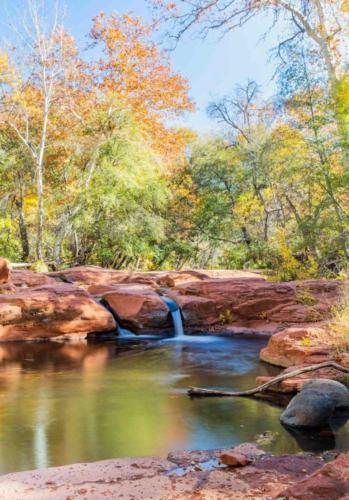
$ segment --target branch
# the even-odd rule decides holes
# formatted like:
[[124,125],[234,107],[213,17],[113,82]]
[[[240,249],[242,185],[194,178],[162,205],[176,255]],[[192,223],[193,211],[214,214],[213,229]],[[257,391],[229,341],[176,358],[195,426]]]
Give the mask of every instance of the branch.
[[273,385],[284,380],[297,376],[303,373],[314,371],[319,369],[331,367],[343,372],[349,374],[349,368],[346,368],[333,361],[329,361],[298,369],[291,372],[274,377],[273,379],[255,388],[244,391],[235,392],[215,390],[193,387],[189,387],[187,392],[189,396],[213,396],[224,397],[222,396],[238,397],[251,396],[264,391]]

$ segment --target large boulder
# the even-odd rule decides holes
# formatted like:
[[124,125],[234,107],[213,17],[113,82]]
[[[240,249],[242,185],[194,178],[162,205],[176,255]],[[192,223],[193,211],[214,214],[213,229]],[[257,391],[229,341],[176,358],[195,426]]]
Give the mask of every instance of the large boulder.
[[349,409],[349,391],[344,385],[336,381],[324,379],[319,379],[307,382],[299,393],[290,402],[280,417],[281,423],[287,426],[294,427],[307,427],[314,428],[329,425],[331,419],[337,410]]
[[127,284],[114,287],[113,291],[108,292],[103,295],[103,300],[113,312],[118,319],[121,326],[136,332],[149,332],[156,333],[158,330],[162,335],[166,329],[172,328],[172,326],[169,309],[159,295],[155,292],[151,286],[132,284]]
[[265,279],[256,277],[252,278],[220,279],[210,279],[184,284],[171,289],[168,294],[172,298],[181,306],[186,326],[205,327],[212,325],[229,324],[247,325],[252,321],[261,321],[265,324],[271,323],[284,324],[298,324],[319,322],[329,317],[333,305],[338,301],[343,285],[341,281],[310,280],[302,282],[279,283],[265,281]]
[[261,360],[277,366],[286,367],[297,365],[319,363],[327,360],[331,352],[330,344],[326,342],[328,335],[327,331],[323,328],[309,326],[307,327],[297,327],[287,328],[281,332],[277,333],[270,338],[266,347],[261,350],[260,355]]
[[61,336],[74,336],[85,337],[90,333],[110,332],[116,329],[116,324],[111,314],[103,307],[95,302],[85,291],[66,284],[56,284],[18,291],[10,295],[0,295],[0,341],[13,341],[51,338]]

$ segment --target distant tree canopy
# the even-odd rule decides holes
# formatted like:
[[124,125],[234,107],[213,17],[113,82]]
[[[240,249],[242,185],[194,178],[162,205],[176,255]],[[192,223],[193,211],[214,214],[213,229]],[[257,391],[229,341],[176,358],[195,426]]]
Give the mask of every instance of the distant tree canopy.
[[0,254],[13,260],[44,261],[56,266],[91,263],[116,268],[144,269],[196,267],[273,268],[281,280],[317,276],[338,276],[347,268],[349,255],[349,78],[345,47],[348,27],[347,4],[338,1],[322,0],[209,1],[205,0],[173,2],[153,1],[173,39],[178,40],[187,30],[197,28],[204,36],[210,29],[233,30],[261,11],[273,12],[273,22],[288,22],[289,32],[277,47],[276,96],[267,100],[256,82],[250,81],[238,85],[227,95],[207,105],[208,115],[220,126],[220,132],[213,136],[197,137],[193,131],[169,125],[177,117],[194,110],[187,80],[172,70],[168,57],[153,41],[153,29],[139,18],[117,14],[99,14],[93,20],[89,39],[91,52],[81,52],[61,23],[59,9],[46,20],[41,2],[28,0],[28,12],[22,27],[22,36],[0,49]]

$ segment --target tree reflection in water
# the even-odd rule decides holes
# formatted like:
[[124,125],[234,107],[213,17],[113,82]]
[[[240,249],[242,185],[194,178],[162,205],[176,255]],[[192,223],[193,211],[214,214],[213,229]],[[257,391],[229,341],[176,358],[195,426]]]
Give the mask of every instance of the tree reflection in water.
[[[204,342],[187,340],[181,343],[149,340],[115,341],[101,344],[48,342],[27,344],[11,343],[0,345],[0,471],[4,472],[37,468],[126,456],[147,455],[166,455],[169,451],[181,449],[204,449],[227,446],[254,440],[255,436],[268,430],[277,433],[275,439],[265,448],[276,453],[296,452],[305,447],[304,441],[298,435],[293,438],[278,422],[281,408],[264,401],[242,398],[208,398],[191,400],[186,394],[186,388],[190,385],[237,389],[246,389],[254,386],[256,375],[274,375],[278,370],[258,361],[258,353],[266,340],[236,337],[232,338],[212,338]],[[320,447],[331,448],[337,446],[336,433],[340,434],[340,447],[349,449],[349,430],[344,426],[329,439],[323,441]]]

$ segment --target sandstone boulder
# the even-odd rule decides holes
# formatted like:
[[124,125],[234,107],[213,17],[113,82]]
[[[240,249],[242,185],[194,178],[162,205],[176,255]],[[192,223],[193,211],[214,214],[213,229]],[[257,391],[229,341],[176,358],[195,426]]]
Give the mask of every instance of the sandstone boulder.
[[349,390],[342,384],[332,380],[322,379],[310,381],[306,383],[301,390],[290,402],[280,417],[281,423],[287,426],[294,427],[311,427],[309,428],[322,427],[328,425],[336,410],[345,409],[349,409]]
[[160,297],[150,286],[131,284],[125,284],[115,288],[113,291],[108,292],[103,295],[103,300],[109,307],[117,317],[121,326],[136,332],[150,332],[155,333],[158,329],[162,335],[165,329],[172,328],[171,318],[168,308]]
[[110,332],[116,329],[115,321],[110,313],[103,307],[97,304],[85,291],[66,284],[57,284],[22,290],[12,294],[0,296],[0,341],[13,341],[51,338],[61,336],[77,336],[84,337],[90,333]]
[[281,332],[277,333],[270,338],[266,347],[261,350],[260,355],[261,360],[277,366],[286,367],[297,365],[319,363],[327,360],[331,352],[329,345],[325,341],[327,334],[324,329],[315,327],[304,327],[300,328],[295,327],[288,328]]
[[267,324],[275,322],[279,324],[296,323],[312,323],[321,321],[329,317],[333,304],[337,303],[343,284],[339,281],[314,280],[285,283],[268,282],[261,278],[232,279],[211,279],[184,284],[173,288],[167,294],[181,306],[186,326],[203,327],[222,324],[238,324],[242,326],[256,320],[263,321]]

